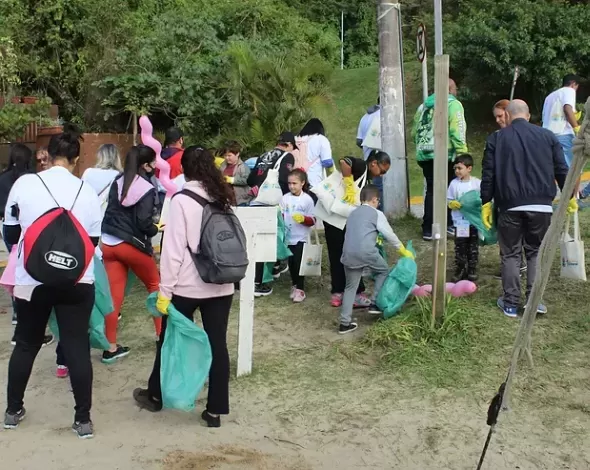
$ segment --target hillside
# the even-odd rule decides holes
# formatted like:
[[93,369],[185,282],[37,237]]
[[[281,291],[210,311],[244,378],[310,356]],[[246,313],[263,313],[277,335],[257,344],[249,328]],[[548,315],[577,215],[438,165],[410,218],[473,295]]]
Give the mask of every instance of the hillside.
[[[334,102],[317,110],[318,117],[323,121],[336,158],[340,158],[347,155],[361,156],[361,152],[355,142],[358,123],[368,107],[376,102],[378,94],[378,67],[335,71],[331,79],[331,86]],[[415,160],[415,148],[410,136],[411,122],[422,98],[420,70],[417,61],[405,63],[406,103],[406,136],[412,196],[421,196],[423,191],[422,173]],[[480,162],[486,135],[496,129],[491,113],[482,115],[478,103],[465,103],[468,129],[468,143],[470,150],[477,162],[474,172],[477,177],[481,174]]]

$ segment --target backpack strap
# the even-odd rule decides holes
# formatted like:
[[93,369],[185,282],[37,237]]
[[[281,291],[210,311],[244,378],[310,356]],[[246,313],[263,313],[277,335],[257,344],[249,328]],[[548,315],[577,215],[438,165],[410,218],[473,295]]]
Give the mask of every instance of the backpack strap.
[[108,183],[107,184],[98,194],[99,197],[111,186],[114,181],[114,179]]
[[183,191],[178,192],[171,197],[173,198],[179,195],[184,195],[189,197],[195,201],[200,205],[203,207],[211,203],[207,200],[201,196],[197,194],[192,191],[185,189],[181,190]]
[[[62,207],[57,201],[42,178],[41,178],[39,174],[35,174],[39,179],[51,197],[54,201],[57,207]],[[71,212],[73,209],[77,201],[82,189],[84,182],[82,181],[78,191],[71,207],[69,210]]]
[[280,165],[283,159],[289,152],[287,152],[285,151],[279,159],[278,159],[273,168],[274,169],[276,170],[280,168]]

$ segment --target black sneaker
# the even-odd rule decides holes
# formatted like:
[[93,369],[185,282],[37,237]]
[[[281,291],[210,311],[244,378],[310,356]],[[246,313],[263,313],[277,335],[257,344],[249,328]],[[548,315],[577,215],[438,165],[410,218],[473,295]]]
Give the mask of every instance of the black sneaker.
[[122,346],[117,344],[117,349],[113,352],[107,351],[103,351],[103,355],[101,361],[103,363],[107,364],[111,364],[115,362],[119,359],[124,357],[128,355],[131,350],[127,347]]
[[368,313],[374,315],[382,315],[382,313],[383,313],[375,303],[371,303],[371,304],[368,308]]
[[273,289],[271,284],[269,283],[265,283],[267,284],[262,284],[255,286],[254,295],[256,297],[262,297],[271,295],[273,293]]
[[358,324],[353,322],[352,322],[348,325],[346,325],[340,324],[338,333],[342,335],[350,333],[354,331],[358,328]]
[[16,429],[21,421],[23,420],[26,414],[24,406],[19,412],[15,413],[9,413],[8,410],[5,414],[4,423],[4,429]]
[[52,335],[45,335],[43,340],[42,347],[48,346],[54,342],[54,336]]
[[455,229],[453,228],[447,228],[447,237],[450,238],[455,238]]
[[220,418],[219,416],[215,417],[210,414],[209,414],[207,410],[204,410],[201,416],[202,419],[207,423],[207,427],[214,428],[219,428],[220,426]]
[[155,398],[151,397],[147,389],[136,388],[133,392],[133,396],[137,404],[141,409],[145,409],[151,412],[157,412],[161,411],[163,406],[161,401],[156,400]]
[[75,421],[72,427],[73,432],[77,434],[78,438],[83,439],[90,439],[94,437],[93,430],[93,425],[91,421],[85,422],[84,423]]
[[274,265],[272,270],[272,274],[274,279],[279,279],[281,275],[282,274],[287,272],[289,268],[288,269],[288,265],[287,261],[280,261],[279,263]]
[[432,238],[432,233],[428,232],[425,233],[424,232],[422,237],[424,241],[432,241],[433,237]]
[[476,271],[474,270],[468,270],[467,279],[468,280],[472,282],[476,282],[478,280],[478,276]]

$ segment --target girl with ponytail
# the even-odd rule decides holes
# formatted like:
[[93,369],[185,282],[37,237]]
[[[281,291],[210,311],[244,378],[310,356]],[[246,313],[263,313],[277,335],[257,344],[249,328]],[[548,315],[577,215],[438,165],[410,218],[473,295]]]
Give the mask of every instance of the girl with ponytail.
[[[105,268],[108,276],[114,308],[113,312],[105,318],[105,329],[111,348],[103,353],[102,362],[110,364],[129,354],[129,348],[117,344],[117,328],[120,311],[123,303],[129,269],[142,281],[149,293],[158,291],[160,279],[152,248],[151,240],[158,232],[158,227],[154,223],[156,212],[156,189],[150,181],[155,168],[156,156],[154,150],[144,145],[139,145],[131,148],[126,157],[123,173],[115,179],[110,188],[107,207],[102,224],[102,232],[101,243]],[[156,334],[160,334],[161,318],[154,318]]]

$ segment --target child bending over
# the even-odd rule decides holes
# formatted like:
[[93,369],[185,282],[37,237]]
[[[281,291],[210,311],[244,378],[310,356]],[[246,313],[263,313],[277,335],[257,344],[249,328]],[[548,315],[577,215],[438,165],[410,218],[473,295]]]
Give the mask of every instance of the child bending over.
[[477,271],[479,247],[479,238],[477,229],[466,220],[460,211],[461,203],[457,200],[464,194],[472,190],[480,191],[481,180],[471,175],[473,167],[473,159],[471,155],[467,154],[462,154],[457,156],[454,162],[454,167],[456,178],[452,180],[449,186],[447,195],[448,203],[448,207],[453,210],[451,214],[455,231],[455,266],[453,282],[457,282],[461,280],[467,279],[473,282],[477,280]]
[[295,169],[288,174],[288,186],[289,192],[284,195],[280,204],[288,234],[288,247],[293,254],[288,261],[289,270],[291,275],[292,283],[290,298],[296,303],[304,302],[306,296],[304,290],[304,277],[299,275],[304,245],[308,240],[312,227],[316,224],[313,216],[315,203],[308,193],[309,185],[307,175],[303,170]]
[[344,334],[354,331],[359,326],[352,321],[353,304],[357,289],[363,273],[363,269],[368,268],[375,274],[374,290],[369,309],[369,313],[378,315],[382,313],[375,304],[375,300],[389,272],[390,268],[379,252],[377,245],[377,238],[380,233],[385,240],[393,245],[401,256],[414,258],[413,254],[407,250],[393,231],[384,214],[376,208],[379,206],[379,188],[373,185],[367,185],[362,190],[360,196],[361,206],[354,210],[348,218],[341,261],[345,269],[346,285],[343,297],[340,318],[339,334]]

